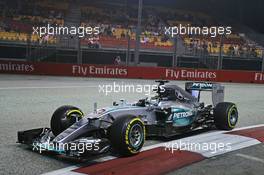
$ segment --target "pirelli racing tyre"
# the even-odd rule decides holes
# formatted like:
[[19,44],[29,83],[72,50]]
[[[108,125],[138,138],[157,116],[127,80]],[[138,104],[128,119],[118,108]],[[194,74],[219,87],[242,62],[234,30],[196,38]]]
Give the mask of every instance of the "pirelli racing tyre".
[[217,128],[217,129],[224,130],[230,130],[234,129],[235,126],[238,120],[238,111],[236,106],[234,103],[226,102],[222,102],[218,104],[217,105],[214,110],[214,121]]
[[69,127],[73,124],[78,120],[82,118],[84,114],[83,113],[79,108],[72,106],[62,106],[58,108],[53,114],[50,122],[52,133],[56,136],[58,135]]
[[129,156],[137,154],[143,146],[143,145],[145,141],[145,128],[144,124],[141,120],[140,118],[132,116],[126,115],[128,116],[121,116],[117,118],[111,126],[109,132],[109,139],[114,150],[116,150],[120,155],[125,156]]

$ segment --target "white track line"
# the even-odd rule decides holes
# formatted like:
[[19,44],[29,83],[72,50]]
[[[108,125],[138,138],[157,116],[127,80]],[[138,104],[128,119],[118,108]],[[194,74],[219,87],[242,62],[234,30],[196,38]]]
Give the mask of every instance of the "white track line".
[[[227,131],[210,131],[209,133],[205,133],[197,135],[184,138],[178,140],[186,141],[184,142],[190,141],[194,142],[194,140],[197,140],[198,142],[203,139],[204,139],[203,141],[209,140],[213,138],[214,136],[223,134],[229,132]],[[160,143],[148,146],[142,148],[142,151],[144,151],[155,148],[164,146],[167,142],[167,144],[175,142],[175,140],[172,140],[172,141]],[[259,125],[245,126],[247,127],[236,128],[231,131],[236,131],[248,129],[260,127],[263,127],[264,125],[264,124],[257,124]],[[225,135],[221,137],[228,137]],[[237,137],[237,135],[234,136]],[[242,135],[241,137],[243,137]]]
[[[75,166],[71,166],[57,170],[42,174],[45,175],[62,175],[69,174],[73,172],[72,170],[79,168],[79,166],[77,166],[73,165]],[[78,174],[80,174],[79,172]]]
[[[181,139],[156,144],[144,147],[143,147],[141,151],[144,151],[152,149],[159,147],[164,147],[169,144],[182,142],[199,143],[230,143],[230,145],[232,149],[230,150],[216,150],[216,152],[204,151],[193,151],[199,153],[208,158],[219,155],[229,152],[256,145],[262,143],[257,140],[252,138],[236,135],[232,135],[224,134],[228,132],[226,131],[213,131],[211,132],[202,134]],[[80,173],[73,172],[72,170],[79,168],[84,166],[80,164],[72,166],[53,171],[43,174],[44,175],[80,175]],[[105,156],[107,157],[102,157],[94,160],[92,161],[99,162],[104,162],[109,160],[113,160],[119,157],[109,156]],[[256,125],[239,128],[232,130],[236,131],[264,126],[264,124],[258,124],[260,125]],[[255,159],[250,156],[239,154],[235,154],[238,156],[251,159],[257,161],[257,159]]]
[[257,162],[264,164],[264,160],[257,157],[247,155],[238,153],[237,155],[236,153],[236,156],[244,158]]
[[[226,132],[214,132],[212,133],[199,135],[171,141],[148,146],[143,148],[142,150],[148,150],[153,149],[159,147],[165,147],[167,151],[168,150],[171,151],[175,151],[178,149],[186,150],[193,152],[195,152],[201,154],[205,157],[209,158],[218,155],[226,153],[251,146],[262,143],[257,140],[252,138],[237,135],[233,135],[223,134]],[[210,149],[203,150],[205,146],[210,146]],[[186,149],[186,145],[187,145],[187,149]]]
[[259,125],[245,126],[247,127],[236,128],[231,131],[232,133],[232,131],[236,131],[248,129],[260,127],[263,127],[264,125],[264,124],[257,124]]
[[[74,170],[84,166],[84,164],[76,164],[78,165],[73,165],[68,167],[53,171],[46,173],[42,174],[45,175],[80,175],[81,173],[74,172],[71,170]],[[97,163],[104,162],[110,160],[112,160],[117,158],[119,157],[111,156],[107,156],[99,158],[93,160],[93,162],[99,162]]]

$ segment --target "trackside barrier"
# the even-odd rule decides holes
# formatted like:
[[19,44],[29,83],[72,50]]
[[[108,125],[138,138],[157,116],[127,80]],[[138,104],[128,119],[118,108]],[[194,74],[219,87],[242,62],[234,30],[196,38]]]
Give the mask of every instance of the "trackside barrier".
[[124,78],[147,79],[158,79],[177,80],[200,81],[226,82],[243,83],[255,83],[264,84],[264,72],[244,71],[213,70],[199,69],[172,68],[158,67],[128,67],[108,65],[98,65],[86,64],[82,65],[74,64],[41,63],[32,62],[16,61],[8,61],[0,60],[0,73],[17,74],[42,75],[66,76],[89,77],[116,78]]

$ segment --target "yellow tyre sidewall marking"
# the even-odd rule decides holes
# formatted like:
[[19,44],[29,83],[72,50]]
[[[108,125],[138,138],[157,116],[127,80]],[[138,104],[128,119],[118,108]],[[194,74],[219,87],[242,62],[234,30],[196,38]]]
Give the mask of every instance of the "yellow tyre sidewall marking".
[[236,111],[236,105],[234,105],[229,109],[228,114],[228,123],[229,127],[234,128],[235,126],[236,125],[232,125],[230,121],[231,114],[235,109]]
[[84,114],[79,110],[75,109],[76,110],[71,110],[66,113],[67,117],[69,117],[72,113],[76,113],[80,114],[80,117],[83,117]]
[[135,118],[133,119],[128,123],[125,134],[125,142],[128,147],[128,150],[133,154],[137,153],[139,151],[136,151],[132,148],[129,146],[129,132],[132,124],[137,121],[141,123],[142,123],[143,127],[144,136],[143,138],[143,142],[145,141],[146,133],[144,124],[140,118]]

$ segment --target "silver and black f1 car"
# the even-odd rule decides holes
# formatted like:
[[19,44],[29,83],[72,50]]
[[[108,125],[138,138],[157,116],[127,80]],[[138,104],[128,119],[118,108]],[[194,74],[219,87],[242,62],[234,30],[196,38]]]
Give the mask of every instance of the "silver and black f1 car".
[[[238,120],[238,111],[235,103],[224,102],[224,87],[220,84],[216,83],[198,82],[189,82],[185,84],[185,90],[175,85],[165,84],[169,81],[157,81],[159,84],[156,90],[157,95],[151,98],[142,99],[135,103],[128,103],[122,99],[120,102],[114,102],[113,106],[100,109],[95,109],[93,112],[86,115],[78,108],[71,106],[62,106],[55,111],[51,119],[51,128],[41,128],[18,132],[18,142],[23,144],[30,145],[34,150],[43,151],[50,151],[69,156],[80,157],[85,157],[113,151],[126,156],[137,154],[143,146],[146,136],[153,136],[170,137],[200,128],[216,128],[222,130],[232,130],[235,126]],[[200,95],[201,91],[212,91],[212,105],[206,105],[200,101]]]

